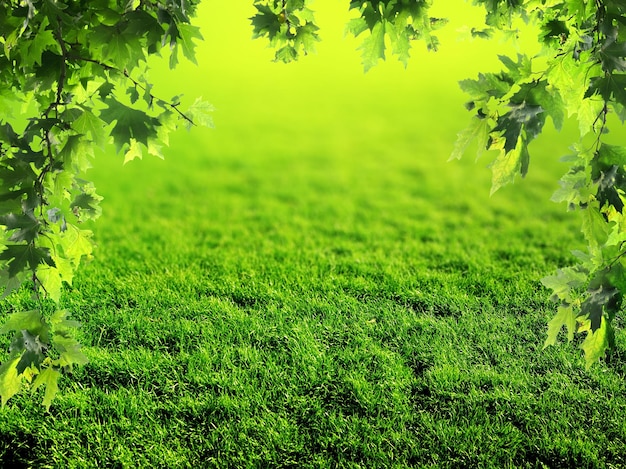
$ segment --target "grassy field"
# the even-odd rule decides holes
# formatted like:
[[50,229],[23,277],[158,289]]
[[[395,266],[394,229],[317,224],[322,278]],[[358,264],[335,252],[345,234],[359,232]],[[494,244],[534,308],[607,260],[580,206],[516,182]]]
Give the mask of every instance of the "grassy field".
[[[122,166],[120,157],[101,153],[91,174],[104,197],[104,215],[93,227],[98,245],[94,260],[83,268],[62,302],[84,324],[79,335],[91,362],[63,381],[63,392],[46,414],[39,396],[19,395],[0,411],[0,462],[2,467],[113,468],[285,467],[302,468],[509,467],[626,468],[626,340],[619,330],[617,351],[587,373],[576,343],[542,350],[547,320],[555,311],[538,279],[573,261],[569,250],[581,246],[577,216],[548,200],[563,169],[557,159],[566,152],[570,136],[549,132],[534,145],[529,177],[489,197],[488,159],[447,162],[456,134],[468,119],[455,81],[497,65],[489,55],[503,46],[496,43],[456,44],[454,24],[446,37],[451,46],[434,55],[421,50],[406,73],[397,63],[386,63],[363,76],[353,41],[341,39],[345,15],[334,7],[320,11],[320,23],[326,27],[319,54],[287,67],[268,62],[273,52],[250,40],[249,9],[239,6],[223,14],[208,0],[201,16],[206,43],[199,51],[200,68],[185,66],[171,74],[158,64],[154,75],[164,95],[185,91],[188,101],[201,94],[216,105],[216,129],[177,133],[165,160],[147,160]],[[29,306],[30,299],[19,295],[1,304],[2,313]]]

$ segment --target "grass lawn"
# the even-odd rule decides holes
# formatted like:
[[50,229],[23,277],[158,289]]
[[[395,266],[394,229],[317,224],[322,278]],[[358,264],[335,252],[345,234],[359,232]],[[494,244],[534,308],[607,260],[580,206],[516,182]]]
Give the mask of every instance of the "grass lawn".
[[[199,51],[200,67],[184,66],[171,74],[158,64],[154,75],[164,96],[184,90],[188,101],[201,94],[216,105],[216,129],[176,133],[165,161],[151,159],[122,166],[120,156],[100,154],[90,173],[103,197],[103,216],[93,227],[98,246],[94,260],[83,267],[62,302],[83,325],[79,337],[91,362],[63,380],[61,393],[46,414],[39,394],[15,396],[0,412],[0,467],[115,468],[283,467],[304,468],[507,467],[626,468],[626,342],[622,329],[617,332],[618,349],[587,373],[578,342],[542,350],[547,323],[555,308],[538,279],[574,261],[569,250],[582,246],[577,215],[548,200],[564,167],[558,162],[574,134],[549,132],[533,145],[530,176],[490,197],[488,159],[446,162],[456,135],[468,119],[455,81],[498,66],[491,56],[504,46],[496,42],[456,44],[454,23],[444,37],[451,47],[430,55],[419,47],[408,71],[390,61],[363,76],[355,41],[341,38],[346,13],[320,4],[320,21],[327,29],[317,55],[287,67],[269,62],[273,52],[250,40],[249,9],[240,5],[222,13],[208,0],[201,13],[205,43]],[[32,306],[26,292],[0,303],[2,314]]]

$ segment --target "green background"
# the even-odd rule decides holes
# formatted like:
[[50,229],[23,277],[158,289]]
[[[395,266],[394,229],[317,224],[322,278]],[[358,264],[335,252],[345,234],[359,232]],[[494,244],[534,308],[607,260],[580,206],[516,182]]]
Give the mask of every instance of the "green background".
[[[62,391],[48,413],[26,392],[14,398],[0,412],[0,459],[6,467],[377,467],[624,467],[626,450],[624,338],[619,332],[617,352],[587,373],[577,343],[542,350],[547,323],[555,308],[538,279],[573,261],[569,249],[582,247],[577,215],[548,201],[565,166],[558,161],[574,138],[571,124],[559,135],[549,128],[532,146],[529,177],[490,196],[489,155],[475,164],[471,153],[461,161],[447,162],[456,136],[469,119],[457,81],[499,68],[497,54],[517,52],[499,40],[458,42],[460,26],[480,24],[482,12],[458,0],[438,12],[452,20],[441,34],[441,51],[430,54],[418,41],[408,70],[392,59],[363,74],[355,39],[344,36],[348,2],[315,2],[322,39],[317,53],[290,65],[271,63],[274,52],[262,41],[251,41],[251,2],[203,1],[198,20],[205,41],[197,47],[198,67],[187,63],[170,72],[165,60],[153,62],[154,93],[166,99],[182,92],[184,105],[201,96],[215,105],[215,128],[176,132],[164,160],[149,158],[122,165],[123,157],[108,150],[99,154],[90,173],[103,197],[103,217],[92,225],[98,247],[61,301],[83,325],[79,337],[91,362],[63,380]],[[4,312],[33,307],[26,291],[1,305]]]

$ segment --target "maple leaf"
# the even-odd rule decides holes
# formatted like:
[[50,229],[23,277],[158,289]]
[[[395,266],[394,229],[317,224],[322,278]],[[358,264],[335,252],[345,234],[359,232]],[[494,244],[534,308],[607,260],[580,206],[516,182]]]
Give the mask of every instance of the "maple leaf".
[[382,21],[377,23],[376,23],[372,30],[370,35],[365,39],[359,48],[362,52],[362,63],[366,72],[374,66],[375,66],[379,59],[385,59],[385,32],[386,22]]
[[108,107],[102,110],[100,114],[101,119],[110,124],[115,123],[111,131],[117,150],[120,151],[123,146],[130,143],[131,138],[147,146],[149,138],[153,138],[157,136],[157,129],[160,124],[159,120],[142,111],[128,107],[118,101],[114,98],[109,97],[105,101]]

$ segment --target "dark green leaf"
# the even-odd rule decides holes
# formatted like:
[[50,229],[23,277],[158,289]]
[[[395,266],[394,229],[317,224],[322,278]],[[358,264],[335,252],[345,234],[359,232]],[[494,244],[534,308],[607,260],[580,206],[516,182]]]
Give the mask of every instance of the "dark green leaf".
[[152,117],[142,111],[128,107],[113,98],[107,98],[105,101],[108,107],[102,110],[100,117],[106,122],[110,124],[115,123],[111,133],[118,151],[133,138],[144,145],[148,145],[148,138],[155,138],[157,135],[157,128],[160,124],[158,119]]
[[11,213],[6,215],[0,216],[0,225],[4,225],[8,232],[14,231],[10,236],[9,241],[16,242],[26,241],[28,243],[32,242],[39,234],[40,224],[39,220],[36,219],[34,215],[30,213],[26,214],[19,214]]
[[8,267],[9,277],[14,277],[27,269],[33,272],[37,269],[38,265],[44,263],[50,265],[54,265],[49,253],[48,249],[35,247],[33,244],[19,244],[15,245],[8,245],[5,250],[0,253],[0,260],[8,261]]

